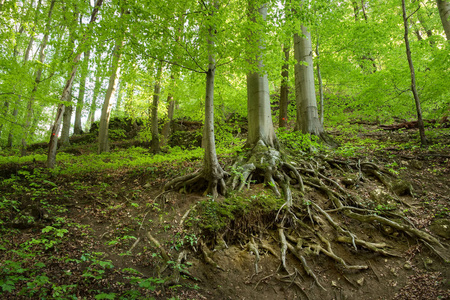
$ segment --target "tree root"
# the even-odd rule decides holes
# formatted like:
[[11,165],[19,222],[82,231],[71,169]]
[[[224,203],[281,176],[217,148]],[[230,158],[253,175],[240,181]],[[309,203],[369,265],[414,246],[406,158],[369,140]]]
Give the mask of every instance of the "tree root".
[[225,194],[227,189],[226,184],[224,179],[228,174],[219,167],[209,171],[205,169],[195,173],[182,176],[176,178],[166,183],[163,189],[164,192],[169,189],[173,189],[182,192],[190,192],[199,191],[204,189],[204,195],[211,195],[215,198],[217,198],[219,194]]
[[[285,199],[288,206],[292,206],[292,194],[290,188],[290,184],[291,180],[295,180],[300,185],[300,189],[304,190],[303,180],[300,174],[294,166],[284,161],[280,152],[273,148],[268,147],[260,140],[253,148],[247,152],[245,156],[241,156],[232,167],[232,171],[233,175],[230,179],[228,184],[232,190],[241,191],[245,186],[249,184],[252,178],[259,182],[263,181],[274,193],[278,197],[282,197],[278,187],[281,187]],[[246,161],[243,157],[249,157]]]
[[203,254],[204,260],[209,264],[215,268],[225,271],[220,265],[219,265],[211,258],[212,254],[211,252],[205,244],[204,244],[202,240],[200,243],[201,250]]
[[260,260],[260,256],[259,253],[258,248],[253,238],[253,236],[250,241],[249,241],[247,245],[248,249],[248,251],[253,252],[255,256],[255,264],[254,262],[255,268],[255,274],[256,276],[259,272],[258,264]]

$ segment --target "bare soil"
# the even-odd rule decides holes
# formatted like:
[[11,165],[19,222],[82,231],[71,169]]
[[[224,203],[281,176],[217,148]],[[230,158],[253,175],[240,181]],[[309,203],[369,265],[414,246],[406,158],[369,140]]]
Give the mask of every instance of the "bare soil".
[[[387,256],[359,247],[356,251],[352,245],[335,242],[336,235],[331,229],[326,237],[332,241],[334,252],[351,265],[366,264],[369,268],[365,270],[349,270],[323,254],[310,253],[305,259],[323,289],[305,271],[299,260],[288,251],[287,263],[290,274],[280,268],[280,259],[266,249],[259,248],[258,274],[255,270],[256,252],[249,250],[248,242],[252,239],[269,244],[279,254],[280,247],[276,224],[269,217],[274,215],[246,217],[242,222],[236,221],[222,231],[223,241],[209,232],[187,226],[188,219],[198,217],[191,208],[207,197],[202,195],[182,194],[175,191],[161,192],[162,185],[185,168],[200,168],[201,162],[195,161],[174,166],[158,165],[153,172],[133,169],[116,170],[108,174],[100,173],[77,177],[66,176],[52,179],[58,186],[47,199],[68,209],[63,215],[85,227],[65,226],[69,231],[67,239],[38,257],[46,264],[44,271],[58,278],[60,284],[78,284],[78,298],[94,299],[94,289],[120,294],[134,286],[116,284],[130,275],[126,268],[134,268],[144,276],[165,279],[165,283],[156,283],[154,289],[146,292],[148,298],[167,299],[174,297],[181,299],[431,299],[450,299],[449,262],[444,259],[449,257],[450,155],[448,146],[437,150],[394,147],[382,151],[358,150],[358,159],[375,162],[380,165],[394,165],[400,176],[412,184],[413,195],[401,195],[397,210],[404,212],[416,227],[438,237],[446,248],[438,250],[442,258],[422,242],[402,232],[376,225],[362,223],[343,216],[341,220],[349,230],[370,241],[389,245],[389,251],[397,256]],[[21,233],[12,237],[7,250],[0,250],[0,261],[15,259],[13,250],[25,241],[39,236],[43,228],[55,218],[38,209],[37,222],[31,226],[17,226]],[[79,257],[88,252],[103,252],[102,261],[111,261],[115,268],[108,269],[101,279],[86,280],[83,276],[87,263],[76,263],[63,257]],[[403,132],[362,132],[360,138],[369,137],[379,141],[396,141],[400,144],[415,138],[415,129]],[[370,198],[370,193],[383,185],[374,178],[354,188],[363,198]],[[322,192],[307,188],[306,198],[326,206],[329,200]],[[449,145],[450,137],[448,130],[431,141],[435,144]],[[244,197],[270,192],[261,185],[253,185]],[[18,165],[4,165],[0,171],[2,178],[17,172]],[[2,299],[30,299],[29,295],[0,292]],[[32,201],[25,193],[17,196],[24,211]],[[40,165],[32,164],[23,167],[32,170]],[[327,224],[316,224],[316,227],[327,228]],[[164,258],[164,251],[170,259],[169,264]],[[223,158],[222,163],[229,164],[229,158]],[[180,253],[186,254],[180,259]]]

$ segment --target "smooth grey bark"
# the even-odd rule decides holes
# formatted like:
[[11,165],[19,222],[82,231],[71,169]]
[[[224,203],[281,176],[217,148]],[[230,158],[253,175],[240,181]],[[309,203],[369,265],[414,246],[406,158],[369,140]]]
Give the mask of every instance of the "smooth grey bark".
[[158,127],[159,122],[158,117],[158,111],[159,101],[161,89],[161,84],[162,70],[163,64],[161,62],[157,72],[157,76],[156,81],[154,87],[153,99],[151,109],[151,134],[152,138],[150,144],[151,152],[156,153],[160,152],[159,130]]
[[288,98],[289,76],[289,57],[290,47],[284,44],[283,51],[285,58],[284,57],[285,62],[282,67],[281,78],[280,94],[279,107],[279,127],[287,128],[288,108]]
[[320,112],[319,116],[321,125],[323,126],[324,122],[324,98],[323,85],[321,73],[320,69],[320,65],[319,60],[320,62],[319,42],[319,38],[317,38],[316,49],[317,61],[316,65],[317,71],[317,75],[319,86]]
[[406,52],[408,62],[410,70],[411,78],[411,88],[414,98],[416,106],[416,110],[418,119],[418,124],[420,137],[421,141],[421,145],[424,146],[427,144],[422,116],[421,106],[419,96],[417,91],[416,84],[415,71],[412,59],[410,48],[408,34],[408,18],[406,14],[405,0],[402,0],[402,7],[404,26],[404,36]]
[[447,41],[450,41],[450,2],[446,0],[436,0],[439,13],[441,20],[446,36]]
[[[175,101],[172,93],[170,91],[167,97],[168,110],[167,111],[167,117],[165,120],[162,130],[161,145],[162,147],[166,145],[167,145],[171,131],[171,125],[174,113],[175,103]],[[172,83],[174,80],[174,76],[172,73],[171,78]]]
[[[8,114],[9,108],[9,102],[7,101],[5,101],[4,104],[3,119]],[[1,138],[3,131],[3,127],[4,123],[2,123],[4,122],[0,123],[0,140],[1,142]]]
[[[262,55],[258,54],[252,59],[254,64],[257,65],[257,71],[248,73],[247,76],[247,91],[248,127],[248,133],[246,147],[253,148],[260,141],[268,147],[274,148],[278,148],[278,144],[273,125],[271,113],[269,87],[267,74],[263,68],[263,59]],[[252,33],[253,42],[260,50],[264,49],[263,41],[258,37],[258,33],[254,32]],[[267,5],[263,5],[256,10],[265,21],[267,14]],[[254,3],[249,3],[251,12],[255,12],[256,8],[251,6]]]
[[70,145],[70,139],[69,141],[70,136],[71,116],[72,118],[73,106],[71,105],[68,106],[67,105],[63,115],[63,124],[61,132],[60,145],[60,147],[66,147]]
[[[65,108],[65,102],[69,99],[70,93],[75,76],[77,71],[78,65],[81,56],[81,52],[77,55],[76,55],[73,61],[73,65],[72,70],[67,80],[60,98],[61,102],[58,106],[54,124],[51,129],[51,133],[48,152],[47,157],[47,168],[54,168],[56,161],[56,157],[58,137],[59,132]],[[103,2],[103,0],[97,0],[97,1],[91,14],[91,18],[89,24],[93,23],[96,19],[99,9]],[[84,44],[89,38],[89,30],[83,37],[82,44]]]
[[74,126],[74,135],[79,135],[83,132],[82,129],[81,119],[84,102],[86,86],[86,81],[89,70],[90,49],[84,53],[84,61],[82,66],[80,82],[79,89],[78,98],[76,106],[76,108]]
[[97,70],[97,73],[94,86],[93,94],[92,96],[90,108],[85,130],[89,131],[91,127],[95,120],[95,112],[97,108],[97,100],[101,85],[101,76],[100,71]]
[[116,90],[119,77],[120,69],[121,48],[122,48],[124,42],[124,38],[122,35],[116,42],[113,52],[111,71],[108,87],[106,93],[104,102],[102,108],[102,112],[100,120],[99,128],[98,147],[98,153],[107,152],[109,151],[108,132],[109,123],[112,105],[111,100],[114,95]]
[[[11,128],[9,133],[8,135],[7,146],[8,148],[12,148],[14,143],[14,139],[13,128]],[[12,115],[12,119],[15,120],[17,119],[18,113],[19,111],[17,106],[18,106],[21,100],[21,95],[19,95],[18,100],[16,103],[16,106],[13,111]]]
[[[27,141],[34,112],[33,107],[34,102],[39,83],[40,83],[43,70],[40,66],[35,73],[35,79],[33,89],[31,92],[30,98],[27,104],[27,110],[25,123],[24,134],[22,138],[22,154],[25,154],[26,149],[27,145]],[[46,55],[45,54],[45,50],[47,46],[50,32],[50,27],[52,14],[54,6],[56,0],[52,0],[50,4],[49,11],[47,16],[46,25],[46,30],[42,41],[39,50],[39,55],[38,59],[41,64],[44,64]],[[25,58],[30,57],[26,53]]]
[[[217,187],[221,182],[222,189],[226,188],[223,180],[224,172],[218,161],[215,144],[214,121],[214,85],[216,65],[215,58],[213,51],[214,45],[214,37],[213,33],[214,29],[211,24],[208,29],[209,34],[208,43],[208,57],[209,63],[206,75],[205,119],[203,134],[204,135],[203,142],[205,150],[203,173],[208,181],[208,187],[206,192],[216,198],[218,195]],[[217,10],[217,5],[215,2],[214,6]],[[211,17],[214,15],[211,12]]]
[[296,33],[294,35],[294,50],[295,58],[297,62],[295,66],[295,88],[297,111],[296,125],[295,130],[299,130],[306,134],[313,134],[317,136],[320,136],[324,130],[319,120],[316,100],[314,80],[314,74],[312,54],[311,34],[303,24],[301,27],[303,37]]

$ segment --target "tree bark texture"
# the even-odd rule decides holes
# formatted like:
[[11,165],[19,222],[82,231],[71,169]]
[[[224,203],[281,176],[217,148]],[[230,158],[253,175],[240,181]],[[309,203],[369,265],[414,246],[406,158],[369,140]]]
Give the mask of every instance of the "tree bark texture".
[[410,48],[408,34],[408,18],[406,14],[405,0],[402,0],[403,19],[404,23],[404,36],[407,58],[410,70],[411,78],[411,89],[414,97],[418,119],[418,124],[421,143],[423,146],[427,144],[422,116],[421,107],[419,96],[417,91],[416,84],[415,71],[412,59]]
[[107,152],[109,151],[108,134],[108,130],[111,111],[112,104],[111,101],[114,95],[116,90],[119,77],[120,69],[121,48],[123,47],[124,38],[122,35],[116,42],[113,52],[112,64],[111,73],[109,81],[108,88],[106,92],[105,99],[102,108],[102,112],[100,120],[99,129],[99,142],[98,153]]
[[84,103],[86,84],[86,79],[89,71],[88,67],[90,56],[90,50],[89,50],[84,53],[84,61],[82,66],[79,90],[76,108],[74,126],[74,134],[79,136],[82,132],[82,128],[81,119]]
[[[247,92],[248,126],[247,147],[253,148],[261,140],[267,147],[278,148],[278,144],[273,125],[271,113],[269,87],[267,74],[263,69],[263,60],[262,55],[258,55],[254,58],[252,58],[252,62],[256,64],[258,69],[256,72],[251,72],[247,74]],[[250,37],[253,43],[257,44],[260,50],[264,49],[263,41],[262,41],[258,32],[253,32]],[[263,5],[257,9],[264,21],[267,15],[267,6]],[[250,13],[254,13],[256,9],[250,0],[249,7]]]
[[294,50],[295,58],[297,62],[295,66],[295,87],[297,111],[296,130],[300,130],[305,134],[307,133],[319,136],[323,133],[323,127],[319,120],[316,100],[314,80],[314,73],[312,55],[312,51],[311,36],[306,27],[302,25],[302,33],[304,37],[300,37],[299,33],[294,34]]
[[[55,121],[52,127],[49,145],[49,149],[47,159],[47,168],[54,168],[56,161],[57,140],[60,127],[65,108],[65,102],[69,99],[72,86],[77,70],[79,60],[81,56],[81,52],[80,54],[76,55],[73,61],[73,67],[64,87],[61,98],[61,103],[58,107],[56,116]],[[97,0],[97,1],[91,14],[91,18],[89,24],[95,21],[98,13],[99,8],[102,4],[104,0]],[[88,31],[83,37],[81,44],[86,43],[89,38]]]
[[317,62],[316,66],[317,70],[317,75],[319,86],[320,112],[319,116],[321,125],[323,126],[324,122],[324,99],[323,84],[321,75],[319,59],[320,59],[319,46],[319,40],[318,38],[316,45]]
[[158,125],[159,124],[158,117],[158,108],[161,88],[161,84],[162,68],[163,66],[161,62],[159,68],[158,68],[156,81],[154,87],[153,100],[151,108],[151,135],[152,137],[150,145],[151,145],[151,152],[156,153],[160,152],[159,136],[159,132]]
[[[35,80],[33,88],[30,98],[27,104],[27,110],[25,123],[24,134],[22,138],[22,154],[25,154],[26,149],[27,145],[27,141],[34,112],[33,107],[34,102],[39,83],[40,83],[43,70],[40,66],[36,71],[35,76]],[[46,56],[45,54],[45,50],[47,46],[49,37],[50,30],[51,18],[54,6],[56,0],[52,0],[47,17],[46,26],[46,32],[41,43],[39,50],[39,55],[38,59],[41,64],[44,64]],[[25,54],[25,58],[30,56],[26,55]]]
[[101,85],[101,77],[100,72],[98,72],[95,81],[93,94],[92,96],[90,108],[87,122],[86,127],[86,131],[89,131],[91,127],[95,120],[95,112],[97,108],[97,106],[96,102],[99,92]]
[[70,139],[69,141],[70,136],[71,116],[72,118],[73,106],[71,105],[68,106],[67,105],[63,115],[63,124],[61,132],[60,145],[60,147],[66,147],[70,145]]
[[450,41],[450,2],[446,0],[436,0],[439,13],[442,23],[446,36],[447,41]]
[[289,54],[290,48],[287,44],[283,48],[285,64],[282,66],[281,79],[280,93],[279,108],[279,127],[287,128],[288,108],[288,98],[289,76]]

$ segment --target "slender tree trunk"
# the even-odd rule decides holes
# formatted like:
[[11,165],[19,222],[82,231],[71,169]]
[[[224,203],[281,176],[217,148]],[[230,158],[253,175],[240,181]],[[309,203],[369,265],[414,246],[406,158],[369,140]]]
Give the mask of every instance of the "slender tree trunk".
[[121,108],[122,104],[123,92],[123,84],[125,84],[121,81],[119,81],[118,86],[117,98],[114,113],[115,116],[123,116],[122,110]]
[[442,24],[445,32],[447,41],[450,41],[450,2],[447,0],[435,0],[437,1],[437,5]]
[[[208,187],[206,192],[216,198],[218,195],[217,187],[220,180],[222,182],[221,187],[225,186],[223,179],[224,174],[223,170],[218,161],[215,144],[214,123],[214,85],[216,65],[214,52],[214,29],[213,25],[209,25],[208,30],[209,35],[208,40],[208,59],[209,61],[208,70],[206,74],[205,120],[203,132],[204,137],[203,141],[205,150],[204,161],[204,167],[203,172],[206,176],[208,180]],[[219,7],[216,1],[213,5],[216,10]],[[213,17],[213,11],[210,16]]]
[[156,81],[154,87],[153,100],[151,108],[151,137],[152,135],[151,144],[151,152],[156,153],[160,152],[159,135],[159,131],[158,127],[159,123],[158,116],[158,109],[161,87],[162,68],[163,66],[161,62],[159,68],[158,68]]
[[[172,92],[169,92],[167,99],[168,108],[167,117],[163,126],[162,132],[161,145],[162,147],[167,145],[171,131],[171,124],[173,117],[174,113],[175,103]],[[171,77],[171,81],[174,82],[174,76],[172,73]]]
[[[4,105],[3,117],[7,117],[6,116],[8,113],[9,107],[9,103],[10,102],[6,101],[5,100]],[[2,123],[4,122],[0,123],[0,142],[1,140],[2,133],[3,131],[3,127],[4,123]]]
[[70,139],[69,141],[70,136],[71,116],[72,118],[73,107],[71,104],[70,106],[66,106],[66,108],[63,115],[63,124],[61,132],[60,145],[60,147],[66,147],[70,145]]
[[294,48],[295,58],[297,62],[295,66],[295,84],[297,111],[296,127],[295,130],[301,130],[304,134],[309,133],[320,137],[324,129],[319,120],[316,100],[314,80],[314,75],[312,55],[311,35],[307,28],[302,25],[302,33],[304,37],[300,37],[298,33],[294,34]]
[[402,0],[403,19],[404,23],[404,37],[407,57],[411,75],[411,88],[415,101],[418,120],[418,124],[421,142],[422,146],[424,146],[427,144],[422,116],[421,107],[419,96],[416,88],[416,84],[415,71],[412,59],[411,54],[408,35],[408,18],[406,14],[405,0]]
[[[251,72],[247,74],[247,95],[248,123],[247,147],[252,148],[261,141],[265,146],[273,148],[279,148],[273,125],[271,113],[269,87],[267,74],[263,69],[263,59],[262,55],[258,55],[254,58],[254,62],[258,67],[258,72]],[[255,4],[251,0],[249,4],[249,12],[253,13],[257,10],[261,16],[265,21],[267,14],[267,7],[265,4],[258,8],[252,6]],[[263,40],[259,37],[260,33],[254,32],[252,34],[252,41],[260,50],[264,49]],[[254,22],[257,19],[253,17]]]
[[[60,129],[61,123],[65,108],[64,102],[65,102],[69,99],[70,93],[74,79],[76,74],[81,53],[74,58],[72,72],[67,80],[63,90],[61,98],[61,102],[58,106],[55,121],[52,127],[51,131],[51,135],[49,145],[49,149],[47,157],[47,168],[54,168],[56,161],[57,142],[58,134]],[[91,14],[91,18],[89,24],[93,23],[97,17],[98,11],[104,0],[97,0],[97,1]],[[82,44],[86,43],[89,38],[89,31],[83,36]]]
[[[32,119],[34,114],[33,107],[34,102],[39,83],[40,83],[43,70],[40,66],[35,73],[35,80],[33,88],[30,98],[27,104],[27,111],[24,132],[22,139],[22,155],[25,155],[27,144],[27,140],[30,129]],[[39,62],[44,65],[45,59],[45,50],[48,42],[50,31],[51,18],[54,6],[56,0],[52,0],[49,10],[47,18],[46,27],[46,32],[40,46],[39,53]],[[26,53],[25,58],[30,57]]]
[[76,107],[74,127],[74,135],[78,135],[82,134],[82,128],[81,119],[84,103],[86,84],[86,80],[89,70],[88,63],[89,65],[90,54],[90,50],[89,50],[84,53],[84,60],[81,72],[80,84],[79,88],[78,99]]
[[120,70],[119,63],[120,65],[121,49],[123,45],[124,37],[122,36],[117,40],[113,53],[111,73],[108,87],[103,105],[99,128],[99,144],[98,153],[107,152],[109,151],[108,134],[108,130],[111,111],[112,106],[111,101],[115,93],[119,77]]
[[[9,133],[8,135],[7,146],[8,148],[12,148],[14,143],[14,139],[13,128],[11,128]],[[21,95],[19,95],[18,102],[17,100],[16,106],[14,109],[12,114],[13,120],[16,120],[18,115],[18,106],[21,100]]]
[[320,106],[320,114],[319,116],[321,125],[323,126],[324,122],[324,98],[323,85],[320,68],[320,63],[319,42],[319,38],[317,39],[316,48],[317,61],[316,65],[317,71],[317,75],[319,86]]
[[91,127],[95,120],[95,114],[97,107],[96,103],[101,85],[101,76],[99,71],[98,70],[97,75],[95,81],[93,94],[92,96],[90,108],[87,122],[86,127],[86,131],[89,131]]
[[283,50],[285,58],[285,63],[282,67],[281,78],[280,96],[279,105],[279,127],[287,128],[288,108],[288,98],[289,76],[289,53],[290,49],[289,45],[284,45]]

